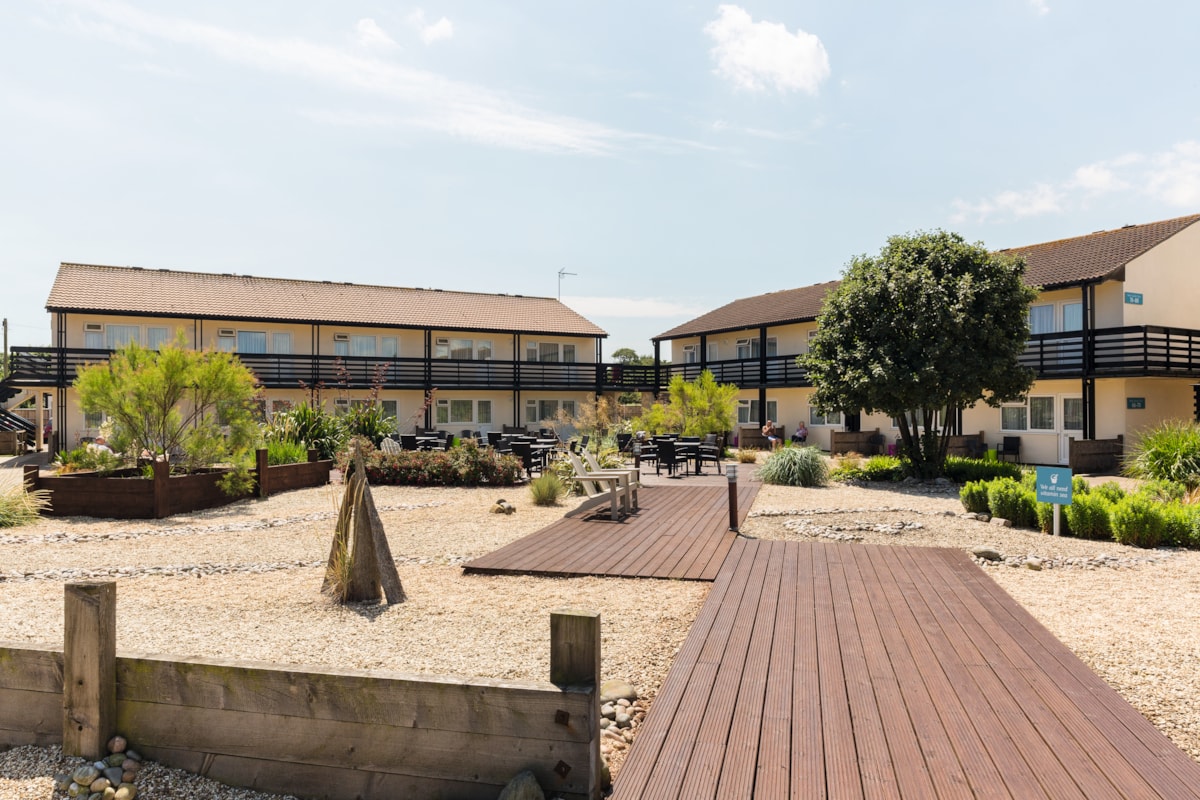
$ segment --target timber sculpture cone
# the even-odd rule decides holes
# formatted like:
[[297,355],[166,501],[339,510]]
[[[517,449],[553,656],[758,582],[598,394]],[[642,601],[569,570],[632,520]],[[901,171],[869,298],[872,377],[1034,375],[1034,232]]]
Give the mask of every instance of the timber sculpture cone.
[[365,466],[359,447],[354,444],[353,468],[345,483],[345,491],[339,513],[322,591],[329,593],[342,602],[379,602],[382,594],[389,604],[402,603],[406,598],[367,479]]

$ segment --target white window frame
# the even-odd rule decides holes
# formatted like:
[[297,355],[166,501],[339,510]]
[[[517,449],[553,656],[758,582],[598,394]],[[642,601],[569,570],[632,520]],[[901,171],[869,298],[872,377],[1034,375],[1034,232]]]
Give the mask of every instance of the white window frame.
[[170,332],[169,328],[162,326],[147,326],[146,331],[147,348],[158,350],[164,344],[170,342]]
[[[758,399],[739,399],[737,406],[737,415],[738,425],[759,424],[758,415]],[[777,400],[768,398],[766,402],[767,419],[777,422],[778,405]]]
[[719,346],[717,342],[709,342],[707,345],[707,351],[706,356],[708,362],[719,361]]
[[[738,360],[758,359],[761,349],[759,337],[753,337],[751,338],[744,338],[736,340],[736,356]],[[771,357],[776,355],[778,350],[778,342],[777,337],[767,337],[766,341],[767,357]]]
[[689,344],[683,346],[684,363],[687,364],[699,363],[699,346],[695,344]]
[[[1023,403],[1006,403],[1001,406],[1001,430],[1005,432],[1024,433],[1054,433],[1057,429],[1057,400],[1055,395],[1029,395]],[[1050,426],[1034,427],[1035,417],[1034,400],[1040,405],[1048,403],[1050,412]],[[1006,409],[1024,409],[1024,427],[1009,427],[1005,425],[1004,411]]]
[[844,417],[841,411],[833,411],[823,415],[819,413],[815,407],[809,406],[809,427],[817,426],[830,427],[840,426],[844,425]]

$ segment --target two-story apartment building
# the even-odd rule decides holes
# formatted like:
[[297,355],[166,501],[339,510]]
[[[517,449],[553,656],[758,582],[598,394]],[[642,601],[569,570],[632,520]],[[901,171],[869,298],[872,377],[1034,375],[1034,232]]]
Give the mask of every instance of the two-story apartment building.
[[47,348],[15,348],[8,391],[54,392],[54,426],[60,448],[94,435],[101,420],[82,413],[71,387],[79,364],[105,361],[113,350],[132,340],[151,348],[181,336],[188,347],[232,351],[255,372],[262,386],[263,410],[268,413],[298,402],[321,399],[329,408],[365,401],[373,383],[380,385],[379,402],[401,425],[437,427],[452,431],[500,429],[502,425],[537,425],[562,408],[569,412],[600,390],[602,329],[553,298],[178,271],[63,263],[46,302],[52,319],[52,345]]
[[[1195,418],[1200,372],[1200,214],[1012,249],[1027,261],[1026,281],[1042,291],[1030,309],[1030,338],[1022,362],[1035,369],[1037,379],[1024,402],[993,409],[981,404],[964,411],[957,425],[964,434],[982,431],[993,446],[1007,436],[1021,438],[1021,459],[1031,463],[1069,463],[1070,440],[1132,438],[1143,428],[1168,418]],[[739,299],[654,337],[656,355],[668,344],[673,364],[661,368],[664,374],[712,369],[719,380],[740,385],[738,424],[754,427],[769,418],[791,429],[802,419],[810,429],[809,442],[828,449],[832,433],[848,424],[840,412],[822,416],[809,403],[813,388],[794,361],[815,331],[823,299],[838,283],[832,282]],[[891,442],[897,431],[891,419],[869,414],[853,421],[864,430],[879,429]]]

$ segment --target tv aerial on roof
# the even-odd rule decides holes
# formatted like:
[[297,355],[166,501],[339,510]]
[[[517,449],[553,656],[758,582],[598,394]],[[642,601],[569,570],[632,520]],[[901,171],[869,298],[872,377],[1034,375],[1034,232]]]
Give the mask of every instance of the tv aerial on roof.
[[557,272],[558,278],[558,300],[561,301],[561,281],[564,276],[576,276],[578,273],[569,272],[564,269],[566,268],[562,268]]

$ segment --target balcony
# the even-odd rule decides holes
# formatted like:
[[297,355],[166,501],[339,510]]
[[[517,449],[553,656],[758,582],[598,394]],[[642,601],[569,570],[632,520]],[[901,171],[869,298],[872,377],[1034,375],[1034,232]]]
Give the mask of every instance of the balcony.
[[[543,391],[655,392],[666,388],[676,374],[693,381],[703,371],[699,363],[663,364],[658,368],[643,365],[406,358],[340,357],[326,355],[238,354],[267,389],[291,389],[321,385],[327,388],[367,389],[377,381],[387,390],[422,390],[430,386],[444,390]],[[1079,331],[1032,335],[1019,362],[1034,369],[1039,379],[1095,377],[1179,376],[1200,378],[1200,331],[1156,326],[1133,326],[1095,330],[1086,336]],[[4,382],[11,386],[68,386],[74,381],[79,365],[106,362],[112,351],[102,349],[17,347],[12,349],[12,373]],[[744,389],[811,386],[806,371],[798,366],[794,355],[770,356],[765,360],[765,380],[759,358],[712,361],[705,365],[719,383],[733,383]]]

